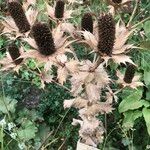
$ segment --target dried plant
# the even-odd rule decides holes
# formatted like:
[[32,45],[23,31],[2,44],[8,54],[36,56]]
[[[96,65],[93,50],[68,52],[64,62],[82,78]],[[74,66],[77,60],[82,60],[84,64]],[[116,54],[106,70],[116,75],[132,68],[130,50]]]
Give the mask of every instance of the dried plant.
[[[22,64],[25,64],[29,57],[36,60],[36,65],[41,65],[42,69],[37,68],[38,72],[37,74],[41,80],[41,88],[45,88],[45,83],[50,83],[54,82],[54,77],[58,80],[57,85],[58,84],[67,89],[74,98],[70,99],[64,101],[64,109],[73,107],[78,109],[79,119],[73,119],[72,125],[80,125],[79,134],[80,140],[78,141],[89,146],[97,147],[103,141],[105,130],[103,122],[96,116],[111,113],[113,109],[113,104],[114,100],[117,101],[117,94],[125,87],[136,88],[144,85],[139,81],[140,76],[136,75],[135,64],[127,54],[128,51],[138,47],[128,43],[129,37],[133,35],[133,33],[136,29],[136,25],[129,27],[132,17],[129,21],[127,25],[120,19],[116,22],[113,15],[109,13],[102,13],[93,21],[92,15],[89,13],[84,14],[81,20],[81,27],[76,27],[71,23],[67,21],[71,16],[72,10],[67,10],[66,6],[71,4],[75,1],[69,1],[69,4],[61,0],[57,0],[53,7],[46,2],[45,14],[48,14],[54,25],[51,30],[47,23],[43,23],[40,19],[36,21],[38,10],[32,10],[29,6],[32,1],[28,1],[21,6],[18,2],[10,2],[8,6],[12,18],[11,19],[12,25],[6,16],[2,22],[5,27],[3,31],[11,41],[14,38],[20,37],[21,43],[25,42],[29,47],[27,51],[22,44],[21,45],[20,50],[14,44],[8,45],[8,50],[10,57],[7,56],[0,61],[3,66],[0,70],[14,69],[17,73]],[[83,43],[91,50],[89,54],[94,53],[93,57],[89,59],[84,59],[80,60],[73,47],[72,43],[78,44]],[[124,75],[118,70],[115,72],[119,79],[115,80],[109,74],[107,68],[110,60],[119,65],[122,63],[128,66]],[[121,88],[114,91],[110,88],[113,83],[122,84]],[[117,6],[124,5],[125,2],[120,0],[113,0],[110,2]],[[55,77],[52,73],[52,67],[53,65],[57,67],[57,74]],[[63,84],[69,79],[71,85],[70,89],[66,88]],[[67,52],[71,53],[71,57],[68,57]],[[27,11],[25,14],[23,8]],[[35,0],[32,4],[36,4]],[[29,32],[26,35],[25,32]]]
[[26,32],[30,30],[30,25],[27,19],[24,11],[20,3],[13,1],[9,3],[8,4],[8,9],[10,14],[14,20],[14,21],[16,25],[19,29],[20,32],[22,33]]
[[82,18],[81,23],[81,27],[83,31],[85,30],[90,32],[93,33],[93,19],[91,14],[89,13],[85,13]]

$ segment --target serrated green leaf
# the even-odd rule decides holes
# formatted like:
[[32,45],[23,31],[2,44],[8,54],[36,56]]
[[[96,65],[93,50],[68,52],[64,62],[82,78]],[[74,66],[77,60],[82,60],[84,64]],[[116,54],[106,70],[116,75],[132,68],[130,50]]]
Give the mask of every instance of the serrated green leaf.
[[7,114],[9,112],[7,111],[14,113],[15,111],[15,109],[17,102],[18,101],[9,97],[4,97],[4,99],[1,95],[0,98],[0,112]]
[[134,126],[134,122],[137,118],[142,117],[142,111],[136,110],[134,111],[128,111],[124,113],[122,114],[124,114],[123,127],[125,127],[127,130],[132,128]]
[[146,123],[148,133],[150,136],[150,109],[144,108],[142,112]]
[[140,90],[138,90],[128,96],[124,99],[122,101],[119,106],[119,108],[118,108],[120,113],[130,110],[132,110],[142,107],[143,105],[141,101],[138,101],[141,99],[142,95],[142,91]]
[[18,131],[18,135],[21,140],[23,140],[27,141],[34,138],[36,133],[38,129],[37,128],[34,124],[34,123],[28,120],[27,120]]

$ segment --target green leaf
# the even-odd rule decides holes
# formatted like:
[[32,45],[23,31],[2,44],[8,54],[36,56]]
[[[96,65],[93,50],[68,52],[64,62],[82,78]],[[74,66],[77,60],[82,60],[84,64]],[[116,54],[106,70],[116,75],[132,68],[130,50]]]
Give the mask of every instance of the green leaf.
[[150,106],[150,102],[146,100],[141,100],[142,103],[144,107],[149,107]]
[[132,128],[134,126],[134,122],[137,118],[142,117],[142,111],[136,110],[134,111],[128,111],[124,113],[122,114],[124,114],[123,127],[125,127],[127,130]]
[[18,135],[21,140],[23,140],[27,141],[34,138],[36,133],[38,129],[37,128],[34,124],[34,123],[28,120],[27,119],[24,123],[23,125],[22,123],[22,127],[18,130]]
[[150,136],[150,109],[144,108],[142,112],[143,112],[143,114],[146,124],[148,133]]
[[124,99],[122,101],[119,106],[119,108],[118,108],[120,113],[130,110],[132,110],[142,107],[143,105],[141,101],[138,101],[141,99],[142,95],[142,91],[141,90],[137,90],[131,94]]
[[4,97],[4,99],[1,95],[0,98],[0,112],[7,114],[9,112],[7,111],[14,113],[15,111],[15,109],[17,102],[18,101],[9,97]]
[[146,21],[144,24],[144,27],[143,27],[146,35],[149,39],[150,37],[150,21]]
[[150,71],[148,71],[144,70],[144,81],[146,85],[150,85]]

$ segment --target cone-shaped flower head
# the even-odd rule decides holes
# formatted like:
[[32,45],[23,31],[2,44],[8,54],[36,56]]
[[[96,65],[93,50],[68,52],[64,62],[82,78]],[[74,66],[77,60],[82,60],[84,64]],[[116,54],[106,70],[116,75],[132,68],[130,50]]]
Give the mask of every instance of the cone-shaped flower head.
[[92,17],[90,13],[85,13],[83,17],[82,16],[81,25],[82,30],[85,30],[90,32],[93,33],[93,21]]
[[14,42],[10,44],[9,43],[8,50],[10,55],[15,64],[18,65],[22,62],[23,59],[21,58],[17,59],[19,56],[20,58],[20,53],[18,48]]
[[115,38],[115,23],[113,18],[111,14],[104,14],[100,15],[100,16],[98,20],[98,34],[99,38],[98,45],[98,50],[102,53],[104,53],[110,56],[111,56],[113,47],[114,46]]
[[63,18],[64,14],[64,8],[65,4],[63,0],[59,0],[56,2],[55,11],[55,17],[59,19]]
[[123,1],[121,0],[113,0],[111,1],[117,4],[119,4]]
[[43,23],[39,23],[41,22],[37,23],[32,27],[32,31],[33,37],[35,41],[37,46],[38,46],[38,49],[40,53],[46,56],[49,55],[53,54],[55,51],[55,47],[54,42],[51,31],[50,30],[47,24]]
[[13,1],[9,3],[8,4],[8,9],[11,16],[13,18],[16,25],[21,33],[24,33],[30,30],[30,25],[27,19],[23,9],[20,3]]
[[124,77],[124,81],[127,83],[131,83],[135,73],[136,67],[134,65],[130,64],[127,66],[127,67]]

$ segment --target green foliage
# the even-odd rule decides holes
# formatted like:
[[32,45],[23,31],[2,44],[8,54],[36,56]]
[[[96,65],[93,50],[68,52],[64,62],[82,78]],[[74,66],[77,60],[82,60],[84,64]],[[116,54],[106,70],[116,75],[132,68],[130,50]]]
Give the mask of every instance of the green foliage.
[[150,115],[149,117],[150,113],[150,109],[146,108],[144,108],[142,112],[146,123],[147,129],[147,130],[150,136]]
[[142,112],[139,110],[134,110],[132,111],[128,111],[124,113],[123,127],[124,127],[128,130],[132,128],[133,128],[135,120],[140,117],[142,117]]
[[22,127],[17,130],[18,135],[21,140],[26,141],[27,141],[34,138],[38,129],[37,128],[33,123],[34,122],[32,122],[28,120],[24,120],[23,124],[22,122]]
[[10,112],[14,113],[15,111],[15,109],[17,102],[18,101],[9,97],[6,97],[0,96],[0,111],[1,113],[5,113],[6,114]]
[[135,91],[131,93],[131,94],[121,101],[120,106],[119,104],[119,108],[118,108],[120,113],[125,112],[129,110],[132,110],[142,107],[143,105],[142,101],[140,101],[142,95],[142,91],[140,90],[135,90]]

